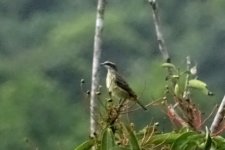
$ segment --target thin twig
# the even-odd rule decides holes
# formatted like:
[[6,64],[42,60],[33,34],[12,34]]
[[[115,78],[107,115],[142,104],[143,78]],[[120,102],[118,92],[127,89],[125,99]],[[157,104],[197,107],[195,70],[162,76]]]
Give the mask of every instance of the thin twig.
[[167,48],[165,44],[165,39],[164,41],[163,35],[161,31],[160,24],[160,20],[158,12],[158,6],[156,0],[148,0],[148,1],[152,8],[153,14],[153,19],[156,32],[157,39],[160,52],[161,52],[162,56],[165,61],[166,62],[170,63],[171,61]]
[[157,124],[154,124],[153,127],[151,134],[149,135],[147,140],[146,141],[147,144],[148,140],[149,142],[155,132],[155,130],[157,126]]
[[201,125],[201,126],[205,124],[207,120],[208,122],[209,119],[214,113],[217,107],[218,109],[218,107],[219,106],[215,105],[211,112],[203,121]]
[[[150,103],[144,106],[147,107],[148,107],[162,101],[164,101],[163,98],[162,98],[155,100]],[[120,114],[124,114],[136,111],[142,108],[140,107],[127,111],[120,112],[122,113]]]
[[93,63],[92,61],[92,83],[91,88],[90,107],[90,136],[93,137],[94,137],[97,131],[97,112],[96,114],[97,106],[97,97],[96,93],[98,89],[99,85],[99,80],[100,82],[99,75],[99,70],[100,60],[102,48],[102,34],[104,26],[104,13],[106,2],[106,0],[98,0],[97,10],[96,19],[95,33],[94,40]]
[[224,96],[218,110],[214,119],[211,125],[210,130],[212,134],[217,132],[219,129],[219,128],[223,122],[224,121],[225,111],[225,94]]

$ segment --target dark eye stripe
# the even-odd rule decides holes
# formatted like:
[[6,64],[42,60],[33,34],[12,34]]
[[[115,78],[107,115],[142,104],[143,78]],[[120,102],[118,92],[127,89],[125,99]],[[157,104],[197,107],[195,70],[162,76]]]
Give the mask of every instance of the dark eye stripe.
[[115,67],[115,64],[111,63],[108,63],[106,64],[112,67]]

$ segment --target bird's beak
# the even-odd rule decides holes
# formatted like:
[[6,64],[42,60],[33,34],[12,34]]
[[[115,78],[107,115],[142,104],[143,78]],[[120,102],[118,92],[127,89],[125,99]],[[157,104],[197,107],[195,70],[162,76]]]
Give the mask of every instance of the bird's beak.
[[100,63],[101,67],[102,66],[106,65],[104,63]]

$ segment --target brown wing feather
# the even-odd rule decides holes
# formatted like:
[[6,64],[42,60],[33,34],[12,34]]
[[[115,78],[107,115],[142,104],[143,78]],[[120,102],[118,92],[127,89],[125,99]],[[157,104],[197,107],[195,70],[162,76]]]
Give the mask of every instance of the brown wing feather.
[[147,110],[147,109],[137,98],[137,96],[134,92],[129,86],[127,82],[124,80],[122,76],[120,76],[117,72],[116,75],[117,76],[115,82],[118,86],[128,92],[131,97],[135,98],[136,102],[145,110]]
[[117,73],[116,76],[117,76],[115,81],[118,86],[128,92],[130,96],[137,98],[135,97],[137,97],[133,90],[129,87],[128,83],[124,80],[124,78]]

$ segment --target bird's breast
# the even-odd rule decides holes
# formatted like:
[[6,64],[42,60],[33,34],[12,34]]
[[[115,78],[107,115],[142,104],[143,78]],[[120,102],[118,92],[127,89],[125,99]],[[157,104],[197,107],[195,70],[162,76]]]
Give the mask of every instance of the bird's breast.
[[115,79],[115,75],[109,71],[108,71],[106,79],[106,87],[110,90],[113,86]]
[[110,75],[108,71],[106,79],[106,86],[109,90],[110,86],[110,81],[111,83],[110,79]]

